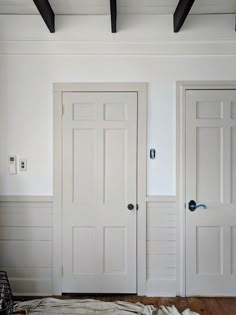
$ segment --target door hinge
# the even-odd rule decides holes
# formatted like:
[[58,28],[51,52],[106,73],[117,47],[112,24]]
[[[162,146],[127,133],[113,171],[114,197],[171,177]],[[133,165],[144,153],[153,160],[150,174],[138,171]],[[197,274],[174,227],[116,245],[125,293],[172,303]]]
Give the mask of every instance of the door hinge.
[[64,105],[62,103],[62,115],[64,115]]
[[140,205],[136,204],[136,210],[139,210],[139,206]]
[[63,275],[63,267],[62,265],[61,269],[62,277]]

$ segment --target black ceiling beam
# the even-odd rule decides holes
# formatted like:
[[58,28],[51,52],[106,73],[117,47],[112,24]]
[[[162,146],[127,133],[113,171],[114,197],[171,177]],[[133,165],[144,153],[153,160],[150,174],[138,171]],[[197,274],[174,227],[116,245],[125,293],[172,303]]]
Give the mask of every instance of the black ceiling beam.
[[115,0],[110,0],[110,6],[111,22],[111,29],[112,33],[116,33],[117,31],[117,1]]
[[180,30],[184,23],[188,15],[195,0],[179,0],[179,2],[176,9],[174,13],[174,32],[178,32]]
[[55,15],[48,0],[33,0],[39,12],[42,17],[48,28],[51,33],[55,33]]

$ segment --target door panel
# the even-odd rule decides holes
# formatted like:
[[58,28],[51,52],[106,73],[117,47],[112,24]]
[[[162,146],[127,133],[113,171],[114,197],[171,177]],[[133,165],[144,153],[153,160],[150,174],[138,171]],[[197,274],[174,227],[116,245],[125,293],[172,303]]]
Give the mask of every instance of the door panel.
[[232,128],[231,129],[231,161],[232,165],[231,180],[232,185],[231,194],[231,201],[232,203],[236,203],[236,127]]
[[96,227],[83,227],[85,226],[79,227],[73,226],[72,233],[72,243],[73,241],[72,247],[73,253],[72,270],[73,274],[82,274],[80,275],[87,274],[93,274],[95,275],[98,271],[98,266],[95,259],[90,259],[96,252],[95,244],[96,244]]
[[104,227],[104,273],[111,274],[118,274],[125,273],[127,269],[126,249],[127,239],[126,227],[121,227],[115,226],[117,227]]
[[[127,198],[126,167],[126,163],[127,159],[126,154],[126,140],[127,136],[126,134],[126,130],[122,129],[106,129],[104,132],[104,142],[105,150],[104,156],[106,163],[105,162],[104,179],[105,186],[104,189],[104,203],[108,203],[112,204],[121,201],[125,204],[127,204]],[[115,148],[113,147],[115,143]]]
[[63,96],[64,111],[63,120],[63,292],[92,293],[136,293],[136,210],[127,210],[127,203],[136,204],[136,171],[137,149],[137,92],[65,92]]
[[[196,134],[197,139],[196,142],[196,157],[197,161],[196,168],[196,200],[203,200],[206,202],[220,202],[221,198],[221,185],[219,184],[221,181],[221,177],[222,169],[221,171],[222,159],[222,129],[217,127],[197,127]],[[206,174],[211,180],[211,185],[206,179]]]
[[81,202],[88,203],[91,199],[96,198],[96,173],[95,175],[96,167],[96,130],[92,129],[78,129],[73,131],[73,172],[72,170],[73,178],[73,201],[76,203]]
[[196,232],[197,232],[196,239],[196,246],[197,256],[196,271],[198,275],[213,275],[222,274],[222,263],[221,259],[222,245],[222,227],[206,226],[198,226]]
[[[186,95],[186,209],[186,295],[200,295],[204,296],[231,295],[236,295],[236,279],[234,273],[236,256],[235,252],[236,236],[235,230],[236,222],[236,206],[235,202],[236,176],[235,170],[236,164],[236,122],[234,118],[234,105],[236,101],[236,91],[232,90],[187,90]],[[205,204],[208,208],[199,207],[192,212],[188,208],[189,200],[195,200],[197,204]]]

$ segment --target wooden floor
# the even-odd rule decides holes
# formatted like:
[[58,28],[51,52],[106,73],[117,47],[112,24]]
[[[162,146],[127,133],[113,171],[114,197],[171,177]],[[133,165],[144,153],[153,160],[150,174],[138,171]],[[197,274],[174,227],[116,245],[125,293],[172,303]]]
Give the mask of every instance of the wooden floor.
[[199,298],[195,297],[187,298],[179,298],[181,297],[172,298],[145,297],[115,295],[113,296],[89,296],[89,298],[97,298],[101,300],[108,301],[112,301],[123,300],[128,301],[133,303],[140,302],[144,304],[149,304],[153,305],[157,308],[162,305],[167,306],[175,305],[179,311],[183,311],[184,309],[189,308],[194,311],[202,315],[236,315],[236,298]]
[[[179,297],[173,298],[146,297],[138,297],[134,295],[92,295],[92,296],[69,294],[71,295],[65,295],[56,298],[68,299],[75,298],[81,299],[90,298],[97,299],[105,301],[116,301],[121,300],[128,301],[132,303],[140,302],[144,304],[154,305],[157,308],[162,305],[167,306],[175,305],[179,311],[183,311],[184,309],[189,308],[194,311],[202,315],[236,315],[236,298],[197,298],[199,297],[183,298]],[[30,299],[28,297],[24,299]]]

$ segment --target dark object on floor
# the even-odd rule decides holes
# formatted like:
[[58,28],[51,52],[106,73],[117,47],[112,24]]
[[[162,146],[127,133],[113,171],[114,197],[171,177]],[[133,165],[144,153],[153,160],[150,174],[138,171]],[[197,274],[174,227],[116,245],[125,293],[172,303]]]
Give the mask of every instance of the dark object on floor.
[[8,274],[4,271],[0,271],[0,315],[8,315],[12,314],[13,310],[13,297],[9,281],[7,275]]

